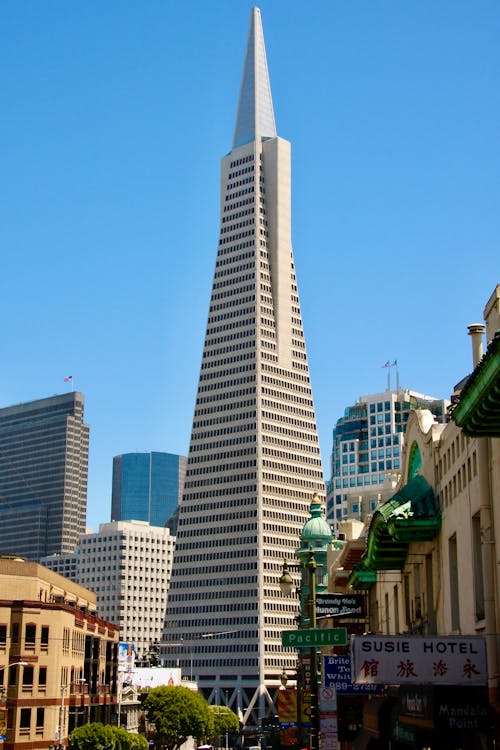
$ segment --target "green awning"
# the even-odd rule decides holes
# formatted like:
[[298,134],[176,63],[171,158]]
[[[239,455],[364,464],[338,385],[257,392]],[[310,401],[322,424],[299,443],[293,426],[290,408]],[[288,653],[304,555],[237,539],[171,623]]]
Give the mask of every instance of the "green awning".
[[423,476],[417,475],[389,500],[377,509],[373,516],[368,534],[367,548],[362,560],[352,572],[349,582],[353,588],[370,588],[376,581],[376,570],[401,570],[404,565],[410,541],[431,541],[441,527],[441,511],[433,490]]
[[485,354],[470,376],[460,394],[459,400],[452,413],[452,418],[465,434],[474,437],[500,437],[500,331],[497,331],[490,343]]

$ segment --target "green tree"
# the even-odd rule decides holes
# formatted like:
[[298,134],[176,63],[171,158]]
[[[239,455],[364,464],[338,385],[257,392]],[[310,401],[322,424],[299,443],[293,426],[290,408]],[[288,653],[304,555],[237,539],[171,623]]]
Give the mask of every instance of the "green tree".
[[147,750],[148,746],[147,740],[140,735],[128,733],[124,728],[105,725],[97,723],[83,725],[74,729],[69,738],[72,750]]
[[141,735],[137,734],[128,734],[129,750],[148,750],[149,745],[147,739]]
[[200,694],[182,686],[163,686],[150,690],[143,705],[148,721],[154,725],[159,740],[172,749],[182,744],[191,736],[195,737],[199,743],[212,735],[213,731],[213,717],[206,701]]
[[129,750],[130,745],[129,738],[131,736],[123,727],[112,726],[111,729],[115,738],[115,750]]
[[212,744],[218,744],[219,738],[224,736],[230,732],[237,732],[239,729],[239,720],[237,715],[232,710],[225,706],[210,705],[209,709],[212,714],[214,726],[213,733],[210,738],[212,740]]
[[116,750],[116,735],[111,726],[106,726],[100,723],[89,723],[76,728],[72,731],[69,737],[70,744],[73,750]]

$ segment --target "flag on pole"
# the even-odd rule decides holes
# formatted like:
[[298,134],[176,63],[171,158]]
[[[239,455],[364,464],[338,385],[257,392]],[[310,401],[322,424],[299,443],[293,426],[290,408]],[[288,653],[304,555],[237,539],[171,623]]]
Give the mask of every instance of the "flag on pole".
[[72,375],[64,377],[64,382],[72,382],[73,378],[73,376]]
[[390,366],[395,367],[397,367],[397,360],[394,360],[391,364]]
[[385,368],[391,367],[390,366],[390,361],[388,361],[380,367]]

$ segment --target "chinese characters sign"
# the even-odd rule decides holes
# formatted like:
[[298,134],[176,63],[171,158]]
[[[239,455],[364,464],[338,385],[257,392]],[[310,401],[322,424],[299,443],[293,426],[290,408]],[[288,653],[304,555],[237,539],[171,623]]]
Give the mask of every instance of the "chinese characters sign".
[[351,680],[351,659],[349,655],[331,655],[323,657],[323,669],[324,683],[326,687],[335,687],[337,694],[350,695],[362,694],[371,693],[369,694],[379,693],[382,689],[376,684],[369,683],[363,684],[353,684]]
[[485,685],[487,681],[486,648],[484,638],[474,636],[461,636],[456,638],[448,636],[418,637],[403,637],[353,636],[351,645],[352,661],[352,682],[359,684],[416,684],[427,683],[437,685]]

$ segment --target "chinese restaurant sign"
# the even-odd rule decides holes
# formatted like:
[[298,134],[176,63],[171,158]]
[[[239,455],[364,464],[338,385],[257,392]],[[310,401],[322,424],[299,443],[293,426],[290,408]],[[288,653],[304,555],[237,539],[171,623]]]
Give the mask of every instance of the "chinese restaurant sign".
[[353,636],[351,642],[352,666],[352,682],[358,684],[416,684],[427,683],[435,685],[485,685],[487,681],[487,672],[485,640],[481,637],[473,636],[449,637],[451,636],[411,637]]
[[317,594],[316,601],[316,617],[352,617],[357,618],[365,616],[365,596],[357,594],[353,595],[335,594],[325,593],[327,594]]

